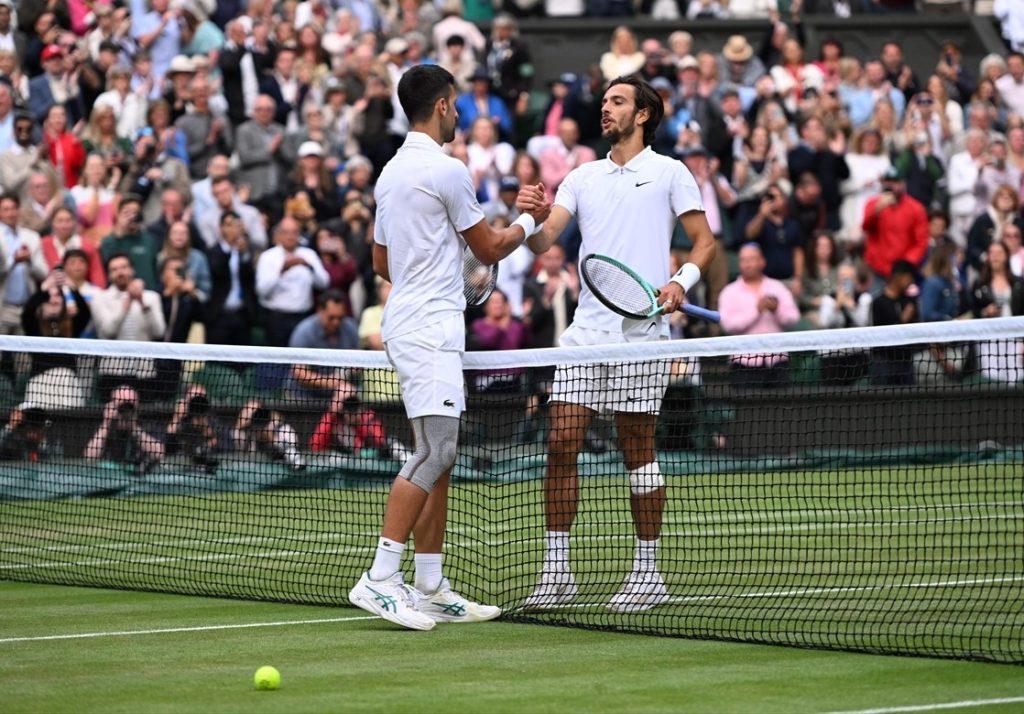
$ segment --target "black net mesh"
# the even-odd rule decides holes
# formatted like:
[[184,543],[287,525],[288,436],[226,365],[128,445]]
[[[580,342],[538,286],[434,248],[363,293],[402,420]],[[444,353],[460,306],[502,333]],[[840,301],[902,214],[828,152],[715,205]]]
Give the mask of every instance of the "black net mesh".
[[[1022,341],[1001,339],[951,344],[718,356],[669,358],[466,371],[469,399],[449,501],[445,572],[464,595],[504,607],[507,619],[670,635],[1017,662],[1024,660],[1024,517]],[[388,368],[348,368],[341,352],[335,367],[87,355],[5,352],[2,359],[6,428],[0,436],[0,578],[347,606],[346,594],[372,558],[390,482],[413,448],[395,374]],[[657,557],[668,600],[643,612],[616,612],[607,607],[633,566],[635,527],[624,451],[641,449],[651,438],[668,488]],[[572,465],[578,472],[579,500],[567,559],[580,592],[562,607],[529,611],[521,607],[539,578],[545,556],[545,511],[562,519],[571,510]],[[660,413],[645,433],[642,420],[615,412],[643,412],[649,399]],[[568,404],[588,404],[600,412],[585,425]]]

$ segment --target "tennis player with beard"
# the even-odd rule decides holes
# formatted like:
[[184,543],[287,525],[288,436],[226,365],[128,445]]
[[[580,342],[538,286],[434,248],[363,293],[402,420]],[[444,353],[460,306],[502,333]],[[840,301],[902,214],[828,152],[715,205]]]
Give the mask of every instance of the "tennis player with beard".
[[[605,159],[587,163],[573,170],[560,185],[548,219],[528,243],[534,253],[544,253],[558,238],[574,215],[582,233],[581,257],[597,252],[626,264],[652,285],[662,285],[658,301],[667,314],[679,308],[714,256],[715,240],[704,213],[700,192],[691,174],[680,161],[654,153],[650,146],[663,114],[663,103],[654,89],[636,75],[612,80],[602,98],[602,135],[613,146]],[[539,583],[523,605],[525,609],[554,608],[570,604],[578,592],[570,561],[570,530],[577,512],[579,496],[577,461],[588,427],[598,413],[613,413],[631,492],[630,501],[636,535],[633,568],[606,606],[617,612],[641,612],[666,602],[669,596],[656,560],[667,491],[655,452],[655,427],[669,376],[666,361],[620,365],[595,365],[557,369],[549,410],[550,433],[544,487],[546,530],[546,551]],[[601,304],[584,283],[573,323],[560,338],[561,346],[582,346],[654,341],[668,338],[668,319],[625,320]],[[675,276],[670,274],[670,241],[678,219],[694,245],[688,261]],[[545,205],[543,186],[523,186],[516,202],[521,211],[541,211]]]
[[[462,358],[465,350],[463,260],[465,244],[483,264],[494,264],[518,248],[551,209],[543,200],[507,228],[495,231],[484,218],[467,166],[442,152],[442,145],[454,139],[458,117],[454,76],[439,66],[421,65],[408,70],[398,83],[398,98],[412,126],[400,150],[384,168],[375,189],[377,208],[373,252],[374,272],[394,284],[384,312],[382,332],[386,353],[398,376],[405,408],[415,437],[415,450],[393,482],[373,563],[348,595],[352,604],[410,629],[429,630],[438,622],[480,622],[498,617],[500,608],[472,602],[454,591],[441,571],[449,476],[455,462],[460,420],[465,404]],[[415,538],[415,588],[405,585],[400,569],[401,558],[410,534]]]

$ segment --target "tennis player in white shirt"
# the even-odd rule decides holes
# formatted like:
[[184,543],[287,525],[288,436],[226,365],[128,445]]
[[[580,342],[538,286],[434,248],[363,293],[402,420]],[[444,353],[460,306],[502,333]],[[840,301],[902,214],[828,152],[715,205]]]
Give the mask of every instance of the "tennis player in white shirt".
[[[694,178],[680,161],[654,153],[650,146],[663,114],[663,102],[652,87],[636,75],[612,80],[602,99],[602,135],[613,147],[605,160],[587,163],[573,170],[560,185],[551,211],[540,232],[528,241],[534,253],[543,253],[556,241],[573,215],[577,218],[582,236],[580,255],[603,254],[630,266],[652,285],[662,285],[659,300],[667,314],[679,308],[714,256],[715,244]],[[666,602],[669,596],[656,561],[667,489],[654,451],[656,420],[668,381],[667,363],[662,361],[619,366],[603,365],[558,369],[550,398],[548,460],[544,486],[546,529],[546,552],[539,584],[522,606],[531,610],[569,605],[578,591],[569,560],[569,533],[579,506],[577,461],[589,424],[598,413],[613,413],[628,475],[636,539],[633,568],[607,606],[617,612],[641,612]],[[573,323],[559,339],[562,347],[650,341],[668,338],[668,320],[626,321],[602,305],[584,283]],[[670,239],[678,219],[694,245],[688,261],[676,275],[670,275]],[[539,211],[545,206],[543,186],[523,187],[516,202],[521,211]]]
[[[473,183],[466,165],[442,153],[442,145],[454,139],[458,118],[454,77],[440,66],[422,65],[409,69],[399,81],[398,96],[411,127],[403,145],[383,170],[375,190],[377,209],[373,254],[374,272],[394,284],[383,315],[382,335],[387,355],[397,372],[406,409],[415,436],[415,450],[392,485],[374,561],[348,595],[352,604],[410,629],[429,630],[438,622],[478,622],[500,616],[500,608],[474,603],[455,592],[441,570],[449,477],[456,458],[460,418],[465,406],[462,360],[465,345],[464,322],[463,250],[466,243],[479,260],[492,265],[516,250],[548,214],[551,206],[542,200],[505,229],[495,230],[488,224],[476,199]],[[399,563],[410,533],[415,539],[415,588],[405,585]]]

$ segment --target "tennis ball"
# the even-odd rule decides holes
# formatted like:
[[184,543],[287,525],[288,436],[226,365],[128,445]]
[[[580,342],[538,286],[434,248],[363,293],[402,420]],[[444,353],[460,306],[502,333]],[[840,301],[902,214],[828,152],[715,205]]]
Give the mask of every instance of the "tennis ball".
[[281,676],[278,670],[271,666],[262,666],[255,672],[254,679],[255,686],[257,690],[277,690],[280,686],[281,680]]

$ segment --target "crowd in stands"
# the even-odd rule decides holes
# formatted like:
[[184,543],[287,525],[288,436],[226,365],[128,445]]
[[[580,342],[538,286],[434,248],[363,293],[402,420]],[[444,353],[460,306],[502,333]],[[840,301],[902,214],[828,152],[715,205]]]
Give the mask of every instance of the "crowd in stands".
[[[401,73],[421,62],[449,68],[458,83],[459,134],[446,150],[467,164],[488,220],[503,226],[516,218],[515,197],[521,186],[543,182],[552,197],[570,170],[607,154],[598,123],[603,86],[617,76],[638,72],[661,94],[666,110],[652,148],[686,163],[698,183],[720,250],[692,299],[722,311],[721,330],[735,334],[1023,314],[1024,141],[1024,6],[1015,0],[993,2],[1008,48],[969,67],[955,42],[944,43],[931,72],[918,77],[893,41],[876,56],[851,53],[835,38],[807,47],[803,14],[913,11],[912,0],[775,0],[506,0],[498,4],[476,0],[248,0],[0,0],[0,333],[107,339],[380,350],[381,308],[388,290],[372,272],[375,177],[403,141],[408,125],[395,94]],[[553,346],[571,320],[579,294],[579,230],[571,225],[556,248],[537,258],[524,247],[501,263],[498,289],[483,308],[467,315],[469,350]],[[517,17],[630,16],[764,19],[762,32],[730,36],[721,48],[698,48],[691,33],[678,29],[664,42],[619,26],[590,66],[570,67],[545,86],[536,81],[529,35],[520,32]],[[109,440],[110,432],[131,430],[130,405],[162,397],[154,385],[181,383],[159,360],[99,360],[95,396],[109,407],[89,453],[132,447],[148,454],[159,447],[144,438]],[[280,387],[332,403],[312,449],[326,448],[340,428],[356,446],[384,438],[334,375],[297,367],[270,377]],[[292,455],[295,441],[267,407],[251,404],[227,439]],[[29,380],[75,385],[75,361],[35,358]],[[62,398],[62,406],[86,402],[92,386],[83,384]],[[690,243],[680,226],[671,247],[683,261]],[[772,381],[779,365],[742,363]],[[23,366],[4,359],[0,372],[13,381]],[[182,448],[194,435],[160,442],[160,449]],[[895,368],[878,378],[900,383],[910,377]],[[693,329],[674,315],[673,335]]]

